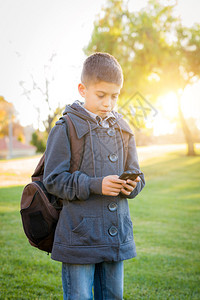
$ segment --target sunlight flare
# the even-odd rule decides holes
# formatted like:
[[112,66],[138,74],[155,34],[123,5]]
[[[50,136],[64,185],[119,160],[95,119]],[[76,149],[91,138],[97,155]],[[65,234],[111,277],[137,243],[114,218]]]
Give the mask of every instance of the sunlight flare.
[[169,92],[169,93],[161,97],[159,97],[158,102],[161,109],[167,117],[172,118],[178,116],[178,100],[176,94],[173,92]]

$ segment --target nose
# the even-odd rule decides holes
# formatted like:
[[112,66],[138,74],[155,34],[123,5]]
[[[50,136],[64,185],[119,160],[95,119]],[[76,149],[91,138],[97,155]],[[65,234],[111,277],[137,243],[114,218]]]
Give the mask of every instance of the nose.
[[103,106],[106,107],[111,107],[111,97],[109,96],[105,98],[103,102]]

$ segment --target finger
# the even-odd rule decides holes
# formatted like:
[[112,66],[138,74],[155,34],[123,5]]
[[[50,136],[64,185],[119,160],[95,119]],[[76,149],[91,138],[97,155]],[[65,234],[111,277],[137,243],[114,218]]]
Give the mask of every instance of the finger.
[[123,187],[127,188],[131,187],[135,188],[137,184],[136,182],[132,181],[129,183],[128,182],[124,185],[123,183]]
[[121,189],[121,193],[125,194],[126,195],[130,195],[131,192],[128,191],[124,189]]
[[122,185],[123,184],[119,184],[111,183],[107,186],[109,186],[109,188],[121,189],[126,183]]
[[119,194],[119,192],[110,192],[106,195],[113,196],[118,196]]
[[[128,184],[134,187],[135,188],[137,184],[138,183],[129,179],[127,180],[127,184]],[[123,186],[124,186],[124,185],[123,184]]]
[[121,188],[115,189],[117,188],[111,188],[110,191],[112,192],[119,193],[121,190]]
[[114,183],[121,184],[126,183],[126,181],[121,179],[112,177],[113,178],[109,178],[112,180],[110,181]]
[[123,189],[127,190],[128,191],[132,192],[135,187],[131,186],[133,185],[125,184],[127,185],[123,185]]

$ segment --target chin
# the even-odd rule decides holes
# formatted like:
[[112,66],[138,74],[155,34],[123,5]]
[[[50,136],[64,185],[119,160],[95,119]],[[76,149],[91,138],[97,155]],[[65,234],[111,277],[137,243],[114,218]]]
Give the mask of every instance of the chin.
[[100,114],[100,116],[106,118],[104,117],[108,116],[109,112],[100,112],[99,116]]

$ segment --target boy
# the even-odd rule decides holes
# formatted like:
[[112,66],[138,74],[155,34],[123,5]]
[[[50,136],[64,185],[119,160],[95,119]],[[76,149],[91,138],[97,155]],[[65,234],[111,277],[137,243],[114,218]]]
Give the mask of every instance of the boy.
[[[58,121],[50,133],[47,144],[44,177],[44,183],[47,191],[63,199],[63,208],[60,215],[56,230],[52,254],[52,259],[62,262],[62,279],[64,299],[80,300],[93,299],[92,288],[94,286],[94,298],[99,300],[106,299],[112,300],[123,299],[123,260],[135,257],[136,253],[132,227],[127,198],[133,198],[141,191],[145,184],[143,174],[137,177],[135,181],[118,179],[120,175],[126,170],[140,171],[133,134],[130,128],[120,115],[113,110],[118,98],[123,81],[123,75],[120,65],[114,57],[106,53],[95,53],[87,58],[84,63],[81,78],[81,82],[78,86],[79,93],[85,99],[84,103],[76,101],[71,105],[67,105],[64,114],[68,113],[75,128],[78,138],[84,137],[84,142],[79,169],[71,174],[69,171],[70,167],[70,143],[64,120]],[[125,142],[125,135],[128,135],[128,150]]]

